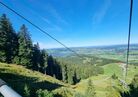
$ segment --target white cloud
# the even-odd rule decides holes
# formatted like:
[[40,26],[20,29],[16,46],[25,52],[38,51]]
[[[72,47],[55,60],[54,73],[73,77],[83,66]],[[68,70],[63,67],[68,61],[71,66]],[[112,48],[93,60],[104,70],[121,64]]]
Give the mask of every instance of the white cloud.
[[60,13],[50,4],[47,4],[46,8],[45,8],[57,21],[58,22],[59,22],[65,25],[68,25],[68,22],[60,15],[62,14],[58,14]]
[[[35,11],[30,8],[28,8],[30,12],[36,16],[43,21],[45,22],[50,26],[45,27],[48,32],[56,32],[54,31],[58,32],[56,31],[61,32],[62,30],[62,28],[60,26],[53,23],[52,22],[51,20],[39,14]],[[59,18],[61,17],[57,15],[58,17],[57,18],[61,21],[65,23],[67,22],[63,21],[63,19]]]
[[111,5],[111,0],[105,0],[104,4],[103,5],[100,9],[100,10],[95,13],[93,17],[93,24],[95,24],[99,23],[103,20],[105,16],[108,11],[108,10]]

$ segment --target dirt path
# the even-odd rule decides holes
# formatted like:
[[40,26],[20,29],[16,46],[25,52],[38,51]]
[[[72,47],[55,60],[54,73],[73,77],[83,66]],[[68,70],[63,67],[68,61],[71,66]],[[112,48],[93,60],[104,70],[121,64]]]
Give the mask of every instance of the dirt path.
[[122,73],[123,77],[123,79],[125,79],[126,73],[126,64],[124,63],[120,63],[120,65],[118,65],[122,68],[122,72],[124,73]]
[[111,78],[109,77],[104,78],[106,79],[102,79],[94,80],[94,83],[97,83],[95,84],[103,82]]

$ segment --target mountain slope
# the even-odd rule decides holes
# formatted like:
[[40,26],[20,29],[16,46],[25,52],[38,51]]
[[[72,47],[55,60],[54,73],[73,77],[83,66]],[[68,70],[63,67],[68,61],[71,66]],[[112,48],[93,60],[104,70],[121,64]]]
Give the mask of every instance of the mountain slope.
[[[120,81],[120,80],[117,79],[122,79],[123,81],[122,73],[123,75],[122,68],[120,65],[122,65],[122,63],[110,63],[112,64],[107,64],[101,67],[105,68],[104,69],[104,74],[99,75],[97,76],[93,76],[87,79],[81,80],[81,82],[80,82],[74,86],[74,88],[77,92],[85,94],[83,93],[85,92],[88,80],[91,79],[93,82],[95,89],[97,97],[121,97],[120,93],[119,92],[127,91],[130,89],[127,89],[123,88],[123,86]],[[137,66],[129,65],[128,68],[128,76],[126,80],[128,85],[129,85],[134,77],[134,75],[138,74],[138,70]],[[114,79],[111,77],[114,74],[119,78],[115,79]],[[111,96],[108,95],[113,95]]]
[[[24,87],[26,83],[29,87],[33,95],[31,95],[31,97],[35,97],[36,90],[40,89],[45,90],[45,89],[51,91],[56,95],[58,94],[59,95],[54,97],[74,97],[74,94],[78,93],[80,94],[84,94],[85,92],[88,80],[91,79],[94,85],[96,92],[97,97],[111,97],[109,95],[115,94],[112,97],[120,97],[120,95],[118,91],[124,91],[120,82],[118,79],[112,79],[111,77],[114,73],[120,78],[122,77],[121,66],[120,68],[121,63],[114,63],[108,64],[103,66],[104,70],[104,74],[103,74],[96,76],[91,77],[87,79],[81,80],[78,84],[74,85],[65,84],[65,83],[47,75],[45,75],[41,73],[24,68],[23,66],[11,64],[0,63],[0,78],[1,78],[7,82],[12,88],[22,95],[23,95]],[[129,65],[128,72],[127,83],[129,84],[133,78],[135,74],[137,74],[138,73],[138,69],[137,66]]]
[[68,85],[54,78],[35,71],[30,71],[32,70],[27,69],[22,66],[11,64],[0,63],[0,78],[7,82],[9,86],[10,86],[14,89],[19,93],[22,95],[23,95],[24,87],[26,83],[34,94],[35,95],[36,90],[41,89],[46,89],[50,91],[63,87],[67,87]]

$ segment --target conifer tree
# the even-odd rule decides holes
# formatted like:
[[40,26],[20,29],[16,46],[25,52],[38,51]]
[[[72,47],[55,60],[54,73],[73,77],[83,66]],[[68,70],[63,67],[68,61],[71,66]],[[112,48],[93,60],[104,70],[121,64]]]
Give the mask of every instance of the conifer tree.
[[47,60],[48,62],[48,55],[45,49],[44,49],[42,50],[41,50],[40,63],[40,65],[43,69],[44,74],[46,74],[46,70],[48,65]]
[[3,14],[0,18],[0,38],[1,36],[0,41],[0,57],[1,55],[0,60],[2,62],[6,62],[6,52],[7,46],[6,48],[7,42],[6,44],[8,36],[7,32],[8,34],[7,28],[9,24],[8,25],[8,21],[5,14]]
[[60,62],[58,62],[55,58],[54,60],[54,65],[53,69],[54,67],[53,71],[54,69],[54,74],[57,79],[62,80],[62,69],[60,68],[62,68],[60,64]]
[[52,76],[54,75],[54,69],[53,71],[54,64],[54,60],[51,54],[49,57],[48,55],[48,61],[47,59],[48,64],[47,69],[47,73]]
[[13,39],[12,44],[12,50],[13,54],[12,63],[20,64],[19,63],[18,50],[19,45],[18,44],[18,38],[16,33],[13,33],[13,36],[12,41]]
[[37,43],[38,44],[34,44],[33,51],[33,61],[32,59],[33,62],[32,69],[37,70],[39,71],[40,67],[40,60],[41,54],[39,44]]
[[9,20],[4,13],[0,18],[0,38],[1,36],[0,41],[0,61],[3,62],[12,63],[12,61],[16,53],[16,48],[17,36],[14,30],[13,29],[12,25]]
[[67,71],[67,67],[68,66],[64,65],[62,67],[62,77],[63,81],[67,83],[68,81]]
[[74,84],[76,84],[78,81],[77,77],[76,70],[74,70],[73,79]]
[[74,83],[73,77],[74,75],[73,68],[69,67],[67,69],[68,83],[73,85]]
[[19,48],[19,54],[18,52],[20,64],[29,68],[32,67],[32,58],[33,54],[32,50],[33,46],[32,45],[32,41],[29,33],[28,30],[25,25],[22,25],[18,34],[18,38]]

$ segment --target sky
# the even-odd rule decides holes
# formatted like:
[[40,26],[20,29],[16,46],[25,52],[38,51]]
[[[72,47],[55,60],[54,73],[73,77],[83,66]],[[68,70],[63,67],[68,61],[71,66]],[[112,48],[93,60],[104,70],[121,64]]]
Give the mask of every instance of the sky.
[[[128,25],[130,5],[130,0],[0,0],[1,1],[16,11],[35,24],[44,30],[58,40],[64,44],[69,47],[91,46],[107,45],[124,44],[128,43],[127,42],[128,32]],[[44,34],[12,12],[7,9],[1,5],[0,6],[0,15],[4,13],[5,13],[12,23],[13,27],[14,27],[16,32],[18,32],[22,24],[26,25],[34,43],[39,42],[41,48],[55,48],[64,47],[58,43]],[[133,0],[134,2],[133,9],[132,26],[131,39],[131,43],[138,43],[138,0]]]

